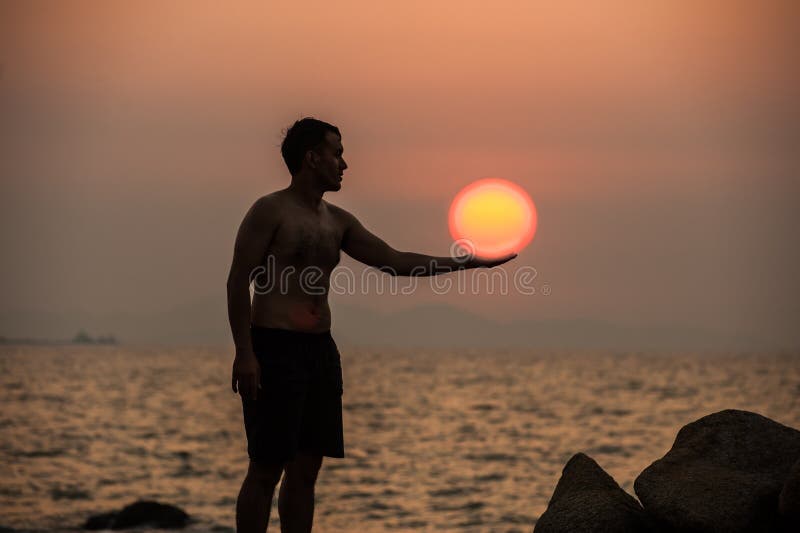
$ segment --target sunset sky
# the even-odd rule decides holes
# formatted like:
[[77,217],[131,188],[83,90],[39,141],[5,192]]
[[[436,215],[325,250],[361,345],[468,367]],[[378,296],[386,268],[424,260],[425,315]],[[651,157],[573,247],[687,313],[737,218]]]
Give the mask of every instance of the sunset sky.
[[80,313],[146,315],[189,306],[207,306],[224,319],[225,283],[238,224],[253,200],[290,182],[279,152],[282,130],[302,116],[312,115],[340,127],[348,167],[341,190],[325,198],[353,212],[365,226],[398,249],[446,256],[450,243],[447,215],[451,200],[462,187],[479,178],[500,177],[520,184],[535,201],[539,219],[535,240],[506,270],[530,264],[553,292],[548,295],[438,295],[423,289],[410,296],[335,295],[332,303],[390,311],[439,302],[497,320],[596,319],[623,325],[683,325],[735,338],[745,336],[786,347],[800,347],[800,288],[798,144],[798,3],[790,1],[517,2],[409,1],[395,2],[3,2],[0,6],[0,147],[2,240],[0,336],[56,336],[70,334],[34,317]]

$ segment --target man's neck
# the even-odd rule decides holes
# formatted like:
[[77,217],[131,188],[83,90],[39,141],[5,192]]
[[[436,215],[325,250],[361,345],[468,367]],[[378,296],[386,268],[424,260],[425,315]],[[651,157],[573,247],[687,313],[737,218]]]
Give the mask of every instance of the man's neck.
[[296,176],[286,190],[298,203],[315,211],[320,208],[324,191],[317,190],[309,185],[308,183],[298,179]]

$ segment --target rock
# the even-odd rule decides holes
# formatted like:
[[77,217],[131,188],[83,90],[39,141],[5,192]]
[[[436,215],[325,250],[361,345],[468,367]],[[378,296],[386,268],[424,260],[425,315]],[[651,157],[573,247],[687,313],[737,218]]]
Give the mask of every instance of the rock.
[[112,529],[116,530],[144,526],[159,528],[177,529],[185,527],[189,521],[189,515],[177,507],[152,501],[140,500],[124,508],[118,512],[111,512],[91,516],[84,525],[84,529],[96,530],[101,529]]
[[181,528],[187,526],[189,515],[182,510],[173,506],[152,501],[137,501],[136,503],[126,506],[117,516],[114,521],[113,529],[124,529],[138,526],[146,524],[159,528]]
[[118,512],[109,512],[96,515],[93,515],[89,517],[83,526],[83,529],[90,530],[98,530],[111,529],[113,524],[114,518],[117,516]]
[[800,456],[800,432],[755,413],[736,410],[725,410],[702,418],[685,426],[680,430],[670,451],[643,471],[635,481],[634,488],[647,513],[662,527],[679,532],[727,532],[774,531],[779,529],[778,498],[791,467]]
[[642,508],[635,498],[625,492],[593,459],[582,453],[577,453],[567,462],[546,510],[537,522],[534,529],[534,533],[575,533],[606,532],[633,533],[649,531],[646,517]]
[[795,462],[783,487],[779,496],[779,509],[780,515],[784,518],[794,531],[800,531],[800,459]]

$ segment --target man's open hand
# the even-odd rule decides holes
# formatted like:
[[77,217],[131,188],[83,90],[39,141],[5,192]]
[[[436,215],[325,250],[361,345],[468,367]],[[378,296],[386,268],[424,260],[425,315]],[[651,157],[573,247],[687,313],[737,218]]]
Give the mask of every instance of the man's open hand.
[[513,253],[497,258],[491,259],[487,259],[475,257],[469,259],[466,264],[468,268],[480,268],[484,267],[489,268],[501,265],[517,257],[518,253]]
[[260,387],[260,366],[255,355],[251,353],[237,354],[233,362],[232,383],[232,389],[236,393],[238,384],[238,392],[243,399],[251,399],[255,400],[257,396],[257,391]]

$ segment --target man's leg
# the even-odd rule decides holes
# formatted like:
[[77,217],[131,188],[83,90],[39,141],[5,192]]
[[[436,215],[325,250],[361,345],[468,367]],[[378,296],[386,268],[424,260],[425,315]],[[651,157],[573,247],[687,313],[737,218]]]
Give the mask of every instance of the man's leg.
[[288,462],[285,467],[285,474],[280,489],[278,502],[282,533],[309,533],[312,529],[314,506],[314,487],[322,461],[322,456],[309,455],[299,452],[294,460]]
[[238,496],[236,507],[236,527],[238,533],[264,533],[267,529],[275,486],[279,481],[283,468],[282,464],[266,464],[257,463],[251,460],[249,464],[248,471]]

